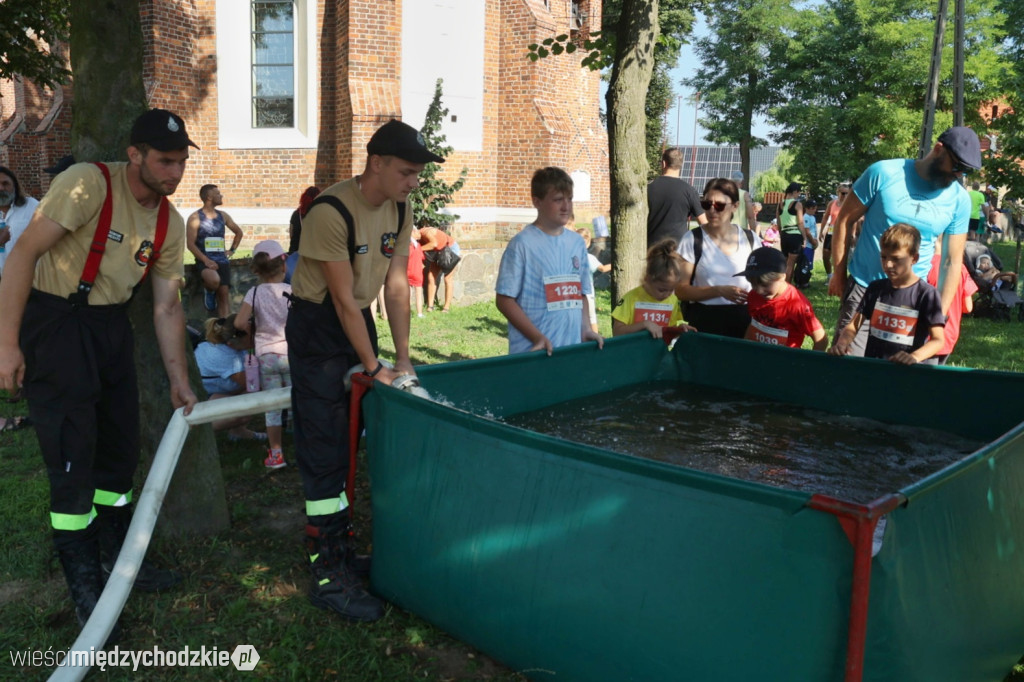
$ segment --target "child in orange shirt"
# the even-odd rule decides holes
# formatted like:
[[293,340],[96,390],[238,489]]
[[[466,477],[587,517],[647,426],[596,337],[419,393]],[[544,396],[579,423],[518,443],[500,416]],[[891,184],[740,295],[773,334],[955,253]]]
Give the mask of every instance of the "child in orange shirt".
[[422,310],[423,302],[424,265],[425,255],[420,242],[420,231],[414,227],[412,231],[409,256],[407,267],[407,274],[411,295],[414,301],[416,314],[418,318],[424,317]]

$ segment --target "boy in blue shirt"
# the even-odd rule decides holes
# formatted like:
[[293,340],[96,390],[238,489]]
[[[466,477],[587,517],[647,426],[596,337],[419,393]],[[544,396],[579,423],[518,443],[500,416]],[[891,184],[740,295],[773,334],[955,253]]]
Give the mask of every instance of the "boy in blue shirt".
[[545,349],[549,356],[554,348],[594,340],[603,348],[603,337],[591,329],[589,322],[589,306],[586,296],[593,293],[585,244],[581,236],[565,226],[572,212],[573,181],[563,169],[548,166],[535,172],[531,182],[532,202],[538,213],[537,218],[510,241],[502,257],[496,284],[496,306],[508,321],[509,354]]
[[918,276],[912,268],[919,258],[921,236],[917,229],[907,224],[898,223],[885,230],[879,241],[881,266],[887,278],[873,281],[868,285],[854,318],[842,331],[829,353],[836,355],[846,355],[861,325],[866,321],[868,325],[868,335],[864,356],[885,359],[901,364],[909,365],[920,363],[936,364],[934,357],[943,347],[945,318],[942,312],[938,291]]

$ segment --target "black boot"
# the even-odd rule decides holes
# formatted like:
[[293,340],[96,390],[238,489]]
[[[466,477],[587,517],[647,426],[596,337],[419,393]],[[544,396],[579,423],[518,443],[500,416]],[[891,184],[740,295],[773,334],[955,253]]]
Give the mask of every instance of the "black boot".
[[[96,505],[98,515],[96,521],[98,532],[101,566],[105,582],[111,573],[127,533],[131,521],[133,510],[132,505],[117,507]],[[182,580],[182,576],[177,572],[157,567],[144,558],[141,563],[134,584],[134,588],[144,592],[155,592],[172,587]]]
[[[102,592],[103,588],[98,548],[94,525],[79,531],[55,531],[54,541],[70,595],[75,605],[75,614],[80,626],[84,627],[94,610]],[[106,645],[111,645],[120,640],[120,625],[116,622],[107,640]]]
[[341,514],[334,514],[314,525],[309,523],[306,527],[306,542],[314,583],[310,593],[311,602],[317,607],[332,610],[349,620],[368,622],[375,621],[383,616],[384,611],[382,602],[365,591],[362,587],[361,582],[346,562],[347,553],[346,524]]

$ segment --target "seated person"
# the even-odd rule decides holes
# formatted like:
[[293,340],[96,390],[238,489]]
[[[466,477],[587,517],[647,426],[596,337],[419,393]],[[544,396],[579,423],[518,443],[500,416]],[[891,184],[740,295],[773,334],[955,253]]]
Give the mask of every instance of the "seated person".
[[996,269],[1001,270],[1003,267],[1001,260],[988,246],[980,242],[974,241],[968,241],[965,245],[963,263],[967,268],[972,277],[978,282],[978,275],[976,265],[979,257],[983,255],[988,255]]
[[[228,397],[245,393],[245,357],[251,342],[248,332],[236,329],[234,325],[236,315],[232,314],[227,317],[207,319],[204,325],[206,341],[199,344],[195,350],[195,357],[201,375],[203,386],[211,400]],[[212,426],[214,430],[228,430],[229,439],[233,441],[244,439],[266,441],[266,433],[252,431],[246,427],[249,417],[244,416],[213,421]]]
[[982,254],[975,260],[975,270],[980,285],[983,283],[988,286],[991,290],[998,290],[1004,287],[1015,291],[1017,283],[1017,277],[1016,273],[1010,272],[1002,272],[995,266],[992,256],[988,254]]

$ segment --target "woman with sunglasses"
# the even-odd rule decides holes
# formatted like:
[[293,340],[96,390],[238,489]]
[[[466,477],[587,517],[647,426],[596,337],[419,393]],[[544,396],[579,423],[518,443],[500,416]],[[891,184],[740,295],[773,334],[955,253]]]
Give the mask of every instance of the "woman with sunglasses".
[[827,279],[831,279],[832,267],[831,257],[832,245],[832,238],[831,229],[835,222],[842,204],[851,191],[851,183],[843,182],[838,185],[835,197],[826,206],[822,225],[819,236],[822,241],[822,257]]
[[746,305],[747,295],[751,287],[746,278],[736,275],[745,269],[748,256],[758,243],[754,234],[733,223],[733,217],[738,207],[740,195],[736,183],[726,178],[716,178],[707,183],[701,205],[708,218],[708,223],[684,234],[680,243],[679,252],[683,259],[681,283],[676,290],[677,297],[686,303],[685,315],[687,322],[702,332],[743,338],[750,320]]

